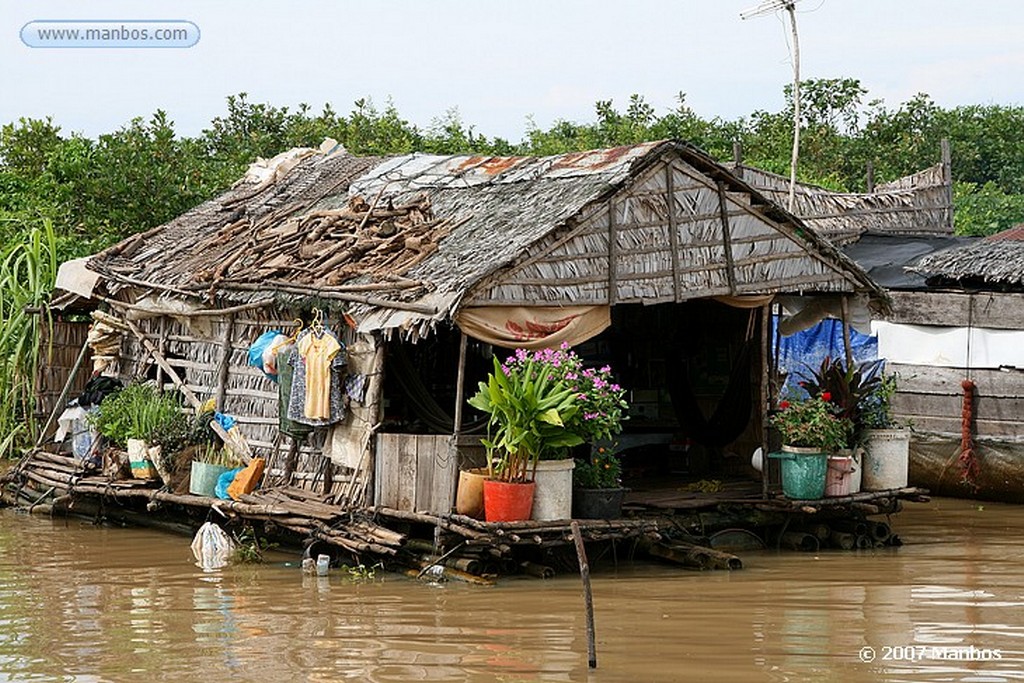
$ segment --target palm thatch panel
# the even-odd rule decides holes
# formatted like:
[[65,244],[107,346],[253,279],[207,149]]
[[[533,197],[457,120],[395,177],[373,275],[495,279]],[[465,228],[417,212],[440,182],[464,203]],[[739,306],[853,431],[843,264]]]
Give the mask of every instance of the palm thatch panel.
[[[928,169],[876,187],[873,193],[843,193],[804,183],[797,183],[793,212],[819,234],[841,244],[854,241],[867,231],[895,234],[953,234],[951,186],[940,163]],[[790,184],[788,178],[752,167],[740,165],[732,167],[744,180],[766,197],[781,206],[788,205]]]

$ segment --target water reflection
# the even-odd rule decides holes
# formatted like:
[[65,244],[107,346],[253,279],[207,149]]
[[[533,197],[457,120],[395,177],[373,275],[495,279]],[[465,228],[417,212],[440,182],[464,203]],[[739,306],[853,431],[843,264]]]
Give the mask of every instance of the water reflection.
[[[747,568],[737,573],[700,573],[649,565],[606,570],[594,576],[599,669],[587,671],[585,630],[578,578],[569,576],[550,581],[509,580],[489,589],[453,583],[431,586],[393,575],[358,584],[337,571],[326,577],[303,575],[292,556],[277,555],[275,564],[204,572],[193,566],[187,538],[138,530],[101,528],[74,520],[47,520],[0,511],[0,680],[126,681],[142,679],[215,682],[252,680],[365,681],[678,681],[683,680],[1024,681],[1024,577],[1017,566],[1024,540],[1010,529],[1024,528],[1024,513],[1017,507],[940,502],[903,513],[894,524],[908,544],[900,549],[810,555],[766,552],[745,554]],[[934,654],[970,652],[969,648],[999,650],[1001,658],[982,661],[935,658]],[[876,654],[870,662],[861,658],[866,647]]]

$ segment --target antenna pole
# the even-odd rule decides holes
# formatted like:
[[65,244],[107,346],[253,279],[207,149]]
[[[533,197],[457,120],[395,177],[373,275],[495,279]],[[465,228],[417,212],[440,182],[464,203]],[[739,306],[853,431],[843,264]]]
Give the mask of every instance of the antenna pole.
[[793,124],[794,128],[791,161],[790,186],[788,202],[788,210],[791,214],[794,210],[796,177],[799,154],[801,105],[800,90],[800,57],[797,25],[795,15],[794,2],[790,1],[785,3],[785,8],[789,14],[791,26],[793,45],[793,69],[794,73],[793,96]]

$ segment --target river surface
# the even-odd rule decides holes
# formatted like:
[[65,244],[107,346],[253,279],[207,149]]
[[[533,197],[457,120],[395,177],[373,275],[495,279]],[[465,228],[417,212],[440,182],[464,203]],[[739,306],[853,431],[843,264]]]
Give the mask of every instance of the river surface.
[[903,548],[849,552],[746,552],[743,571],[701,572],[645,563],[601,570],[593,577],[598,668],[588,670],[586,630],[579,576],[564,575],[551,580],[509,578],[490,588],[457,583],[430,585],[399,575],[377,573],[373,580],[357,580],[335,569],[326,577],[303,575],[291,555],[272,554],[267,564],[204,572],[193,565],[188,538],[146,530],[98,527],[77,519],[48,519],[0,509],[0,681],[160,681],[222,683],[233,681],[636,681],[1024,681],[1024,507],[939,500],[913,505],[893,520]]

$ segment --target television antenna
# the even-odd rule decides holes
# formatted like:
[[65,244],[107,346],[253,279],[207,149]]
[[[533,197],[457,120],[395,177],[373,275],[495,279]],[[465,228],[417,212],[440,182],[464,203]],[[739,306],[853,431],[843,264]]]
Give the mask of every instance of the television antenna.
[[793,140],[791,157],[790,180],[790,185],[787,208],[790,213],[794,211],[796,176],[799,154],[800,122],[801,109],[800,88],[800,65],[799,44],[797,26],[795,15],[795,5],[800,0],[766,0],[759,5],[740,13],[740,17],[744,20],[783,10],[789,14],[792,38],[792,60],[794,77],[793,86]]

